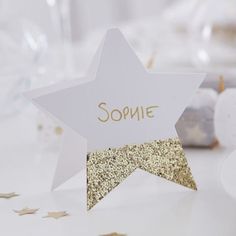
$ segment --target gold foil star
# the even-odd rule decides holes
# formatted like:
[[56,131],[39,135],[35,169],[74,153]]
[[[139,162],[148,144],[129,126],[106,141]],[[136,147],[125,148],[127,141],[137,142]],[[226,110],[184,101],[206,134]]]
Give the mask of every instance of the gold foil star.
[[48,212],[48,215],[43,217],[44,218],[52,218],[57,219],[68,216],[70,215],[65,211],[59,211],[57,212]]
[[0,193],[0,198],[8,199],[19,196],[19,194],[14,193],[16,192],[13,192],[9,193]]
[[25,208],[24,208],[21,210],[14,210],[14,212],[18,214],[20,216],[31,214],[35,214],[39,209],[31,209],[27,207]]
[[114,232],[113,233],[101,235],[99,236],[126,236],[126,234],[121,234]]

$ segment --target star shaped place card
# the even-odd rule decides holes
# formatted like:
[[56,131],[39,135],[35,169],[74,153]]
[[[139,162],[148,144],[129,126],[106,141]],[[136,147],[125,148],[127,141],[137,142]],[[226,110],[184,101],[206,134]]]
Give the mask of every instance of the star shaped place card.
[[133,173],[137,169],[141,169],[147,172],[192,189],[196,190],[196,186],[175,128],[175,124],[190,101],[192,97],[204,79],[205,75],[196,73],[183,74],[167,73],[151,73],[146,70],[122,34],[118,29],[110,29],[106,34],[97,51],[86,76],[77,80],[69,81],[28,92],[26,95],[35,105],[55,118],[61,123],[65,131],[63,148],[59,159],[52,187],[55,188],[83,169],[87,169],[87,208],[90,209]]

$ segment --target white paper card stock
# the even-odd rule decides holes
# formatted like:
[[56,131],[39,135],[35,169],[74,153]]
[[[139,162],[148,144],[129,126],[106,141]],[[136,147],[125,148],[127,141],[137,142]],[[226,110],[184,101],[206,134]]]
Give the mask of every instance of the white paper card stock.
[[122,147],[126,145],[139,144],[156,140],[164,140],[177,137],[175,126],[176,122],[190,102],[193,95],[204,79],[205,75],[196,73],[185,74],[165,73],[151,73],[146,70],[118,29],[110,29],[106,34],[96,54],[86,77],[73,81],[69,81],[46,88],[38,89],[25,94],[41,109],[49,113],[64,124],[64,126],[71,129],[68,133],[73,142],[65,142],[64,150],[60,158],[53,185],[55,187],[67,180],[72,175],[83,168],[86,168],[86,153],[100,151],[109,148],[113,148]]

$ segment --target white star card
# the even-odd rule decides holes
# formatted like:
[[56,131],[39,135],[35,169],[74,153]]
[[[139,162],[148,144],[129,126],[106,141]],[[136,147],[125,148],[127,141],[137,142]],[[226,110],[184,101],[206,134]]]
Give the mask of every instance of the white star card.
[[96,54],[86,77],[80,80],[65,82],[61,84],[29,92],[28,97],[41,109],[56,117],[68,130],[69,137],[65,143],[64,152],[60,157],[54,181],[54,188],[82,169],[87,167],[87,190],[88,210],[94,206],[134,171],[138,168],[190,188],[197,189],[194,182],[175,129],[175,124],[190,101],[195,92],[202,82],[205,76],[204,74],[149,73],[141,63],[119,30],[111,29],[107,33]]

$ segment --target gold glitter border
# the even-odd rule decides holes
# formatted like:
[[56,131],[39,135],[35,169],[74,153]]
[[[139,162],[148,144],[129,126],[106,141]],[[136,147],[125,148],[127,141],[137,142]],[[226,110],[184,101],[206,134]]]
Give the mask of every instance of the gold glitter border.
[[171,138],[164,140],[157,140],[140,144],[125,145],[125,146],[117,148],[110,148],[100,151],[88,153],[87,158],[87,207],[89,211],[93,207],[111,191],[128,177],[133,172],[138,168],[160,177],[192,189],[197,190],[196,184],[194,180],[187,162],[187,160],[179,138]]

